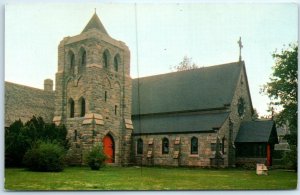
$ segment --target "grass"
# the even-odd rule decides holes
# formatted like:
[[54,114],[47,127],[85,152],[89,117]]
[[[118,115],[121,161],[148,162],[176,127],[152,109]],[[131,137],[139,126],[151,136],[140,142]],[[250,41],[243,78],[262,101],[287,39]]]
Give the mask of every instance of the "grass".
[[62,172],[57,173],[35,172],[31,172],[24,169],[9,168],[5,170],[5,189],[8,190],[250,190],[257,189],[261,190],[274,189],[295,189],[297,186],[297,174],[294,172],[290,172],[283,170],[270,170],[268,176],[257,176],[254,170],[224,169],[169,168],[147,167],[110,167],[108,166],[98,171],[93,171],[86,167],[68,167]]

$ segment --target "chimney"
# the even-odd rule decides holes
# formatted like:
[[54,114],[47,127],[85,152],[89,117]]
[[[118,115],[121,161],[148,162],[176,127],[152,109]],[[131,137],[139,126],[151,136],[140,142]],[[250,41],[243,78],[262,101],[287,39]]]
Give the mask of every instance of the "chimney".
[[53,80],[49,79],[45,79],[44,82],[44,91],[51,92],[53,91]]

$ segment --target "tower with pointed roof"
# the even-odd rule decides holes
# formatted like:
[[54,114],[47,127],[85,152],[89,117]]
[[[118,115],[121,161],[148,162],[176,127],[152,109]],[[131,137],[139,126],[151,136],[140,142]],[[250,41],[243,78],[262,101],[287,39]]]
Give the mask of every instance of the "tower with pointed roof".
[[120,41],[113,39],[107,32],[96,13],[95,13],[80,34],[72,37],[65,37],[60,43],[58,47],[58,69],[56,75],[55,114],[53,121],[57,124],[64,124],[68,130],[68,137],[71,143],[71,147],[69,153],[71,163],[76,164],[82,164],[84,155],[92,146],[101,144],[108,158],[107,162],[121,165],[125,165],[129,163],[131,136],[133,128],[131,120],[131,89],[130,66],[130,52],[126,44]]

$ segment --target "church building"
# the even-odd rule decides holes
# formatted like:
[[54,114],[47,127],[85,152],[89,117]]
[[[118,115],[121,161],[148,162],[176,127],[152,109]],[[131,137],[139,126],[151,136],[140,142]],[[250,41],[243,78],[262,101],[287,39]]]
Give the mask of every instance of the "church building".
[[65,37],[58,46],[58,64],[55,82],[55,90],[53,90],[53,80],[45,79],[44,90],[38,89],[9,82],[5,82],[5,123],[6,127],[19,118],[24,122],[30,119],[33,115],[42,117],[47,122],[53,122],[58,125],[65,125],[68,131],[68,138],[71,144],[68,154],[71,158],[72,164],[78,165],[84,163],[84,155],[93,145],[101,143],[108,158],[107,163],[126,166],[127,165],[164,166],[233,167],[240,164],[261,162],[272,166],[272,153],[274,149],[274,144],[278,143],[275,124],[272,120],[264,121],[252,120],[253,110],[245,66],[245,62],[241,60],[230,63],[177,72],[132,79],[130,75],[130,51],[124,42],[113,39],[108,33],[95,13],[80,34],[70,37]]

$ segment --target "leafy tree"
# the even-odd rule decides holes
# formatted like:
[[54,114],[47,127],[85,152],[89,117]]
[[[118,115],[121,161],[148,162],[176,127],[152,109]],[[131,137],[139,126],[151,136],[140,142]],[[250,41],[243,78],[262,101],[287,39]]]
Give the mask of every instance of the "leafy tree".
[[298,73],[298,62],[297,64],[298,46],[295,44],[289,44],[289,48],[281,50],[281,52],[275,51],[272,56],[275,60],[275,64],[273,67],[273,72],[269,82],[263,87],[263,91],[266,92],[269,97],[275,106],[282,106],[282,112],[278,113],[276,122],[281,125],[288,124],[290,131],[295,133],[297,130],[297,101],[298,81],[297,77]]
[[290,135],[286,135],[285,139],[286,138],[291,147],[291,151],[287,154],[285,159],[289,160],[292,167],[297,171],[297,117],[298,113],[297,109],[298,85],[298,78],[297,80],[298,72],[298,58],[297,60],[298,52],[298,48],[297,44],[289,44],[289,47],[280,51],[281,52],[275,51],[272,56],[275,61],[273,68],[273,72],[270,78],[270,82],[263,86],[263,91],[270,97],[271,101],[274,106],[279,106],[282,108],[280,112],[276,114],[275,121],[280,125],[285,125],[287,124],[291,133]]
[[182,71],[187,70],[196,69],[199,67],[194,63],[192,62],[192,58],[188,58],[187,56],[184,56],[183,60],[178,65],[174,66],[173,65],[173,69],[175,69],[177,71]]
[[13,123],[9,127],[5,129],[5,166],[21,166],[24,155],[28,150],[35,147],[40,141],[48,142],[55,142],[67,149],[69,148],[69,144],[67,138],[66,140],[67,132],[65,126],[57,126],[53,123],[47,125],[41,117],[37,117],[33,116],[30,120],[23,124],[21,120],[18,120]]

